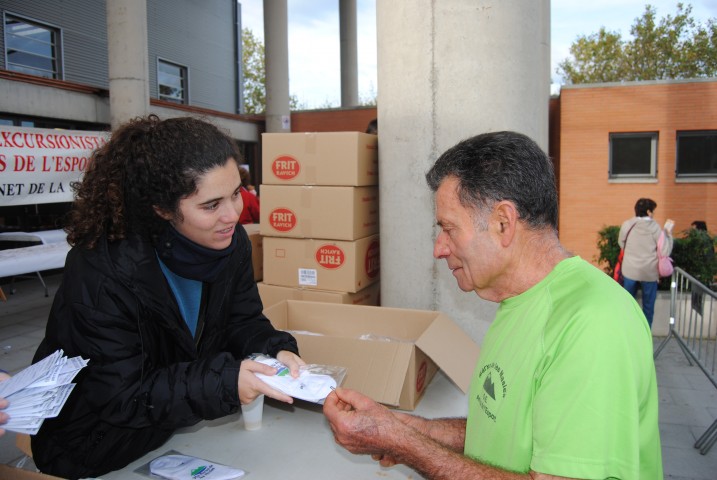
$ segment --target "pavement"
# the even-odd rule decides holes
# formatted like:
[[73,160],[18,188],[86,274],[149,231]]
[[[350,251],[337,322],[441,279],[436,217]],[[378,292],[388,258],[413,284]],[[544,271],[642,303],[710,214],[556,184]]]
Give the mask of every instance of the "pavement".
[[[717,417],[717,389],[697,366],[691,366],[674,338],[669,340],[655,361],[660,403],[660,428],[665,479],[686,480],[717,480],[717,444],[704,455],[692,446]],[[34,353],[43,336],[47,318],[53,296],[62,277],[58,272],[43,275],[50,293],[49,297],[44,297],[44,289],[37,278],[15,279],[15,293],[10,293],[10,278],[0,278],[0,284],[6,295],[7,301],[0,300],[0,369],[15,373],[30,365]],[[15,435],[9,432],[0,438],[0,463],[13,464],[23,456],[15,445]],[[654,341],[656,348],[665,337],[655,337]]]

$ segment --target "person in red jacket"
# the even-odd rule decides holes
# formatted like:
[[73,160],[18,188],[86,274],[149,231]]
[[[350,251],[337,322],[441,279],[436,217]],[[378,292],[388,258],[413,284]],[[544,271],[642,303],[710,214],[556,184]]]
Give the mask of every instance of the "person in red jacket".
[[260,204],[259,199],[256,195],[253,185],[251,185],[249,173],[247,169],[243,167],[239,168],[242,186],[241,187],[241,195],[244,205],[244,207],[240,215],[239,223],[243,224],[260,223]]

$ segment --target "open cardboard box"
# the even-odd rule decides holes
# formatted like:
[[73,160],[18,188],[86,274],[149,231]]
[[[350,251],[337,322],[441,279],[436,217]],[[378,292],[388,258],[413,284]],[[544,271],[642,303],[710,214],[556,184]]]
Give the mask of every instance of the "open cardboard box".
[[380,282],[372,284],[365,288],[354,293],[348,292],[341,292],[272,285],[262,282],[258,282],[257,285],[261,299],[265,308],[271,306],[284,300],[299,300],[320,302],[327,303],[338,303],[360,305],[371,305],[375,306],[380,304]]
[[[0,480],[63,480],[59,477],[58,477],[4,464],[0,464]],[[30,436],[26,434],[16,434],[16,446],[21,452],[31,458],[32,456],[30,441]]]
[[439,368],[463,391],[467,392],[478,357],[479,347],[464,331],[449,318],[441,312],[370,306],[326,303],[292,300],[286,300],[265,309],[264,313],[277,329],[291,331],[297,340],[301,357],[308,363],[331,365],[346,367],[348,371],[342,386],[359,391],[381,403],[405,410],[413,410]]

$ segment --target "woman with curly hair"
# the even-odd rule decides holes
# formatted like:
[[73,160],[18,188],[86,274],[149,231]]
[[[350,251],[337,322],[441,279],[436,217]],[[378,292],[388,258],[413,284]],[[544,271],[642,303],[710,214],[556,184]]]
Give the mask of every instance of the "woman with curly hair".
[[72,248],[67,258],[63,279],[54,300],[44,338],[35,355],[35,363],[60,348],[69,356],[81,356],[90,362],[76,378],[77,384],[57,419],[47,419],[32,440],[33,457],[40,471],[66,478],[96,477],[120,468],[163,444],[176,429],[237,412],[238,408],[262,394],[292,404],[292,398],[268,386],[254,374],[274,375],[276,370],[245,358],[252,353],[266,353],[286,364],[295,377],[302,362],[295,339],[288,333],[275,330],[262,312],[262,304],[253,278],[251,244],[244,229],[236,226],[243,207],[240,191],[239,153],[233,141],[209,123],[191,118],[160,120],[153,115],[131,121],[114,132],[109,142],[94,152],[90,166],[81,181],[73,185],[76,198],[66,229]]

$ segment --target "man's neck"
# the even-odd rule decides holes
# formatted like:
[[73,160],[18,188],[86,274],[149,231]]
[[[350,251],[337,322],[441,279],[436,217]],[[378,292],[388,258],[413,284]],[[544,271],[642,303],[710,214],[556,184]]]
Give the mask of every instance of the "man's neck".
[[534,286],[544,279],[561,261],[572,256],[560,243],[554,231],[550,230],[533,231],[529,230],[523,230],[523,234],[517,237],[517,241],[512,245],[509,253],[510,257],[504,272],[502,284],[505,288],[496,290],[498,302],[521,294]]

